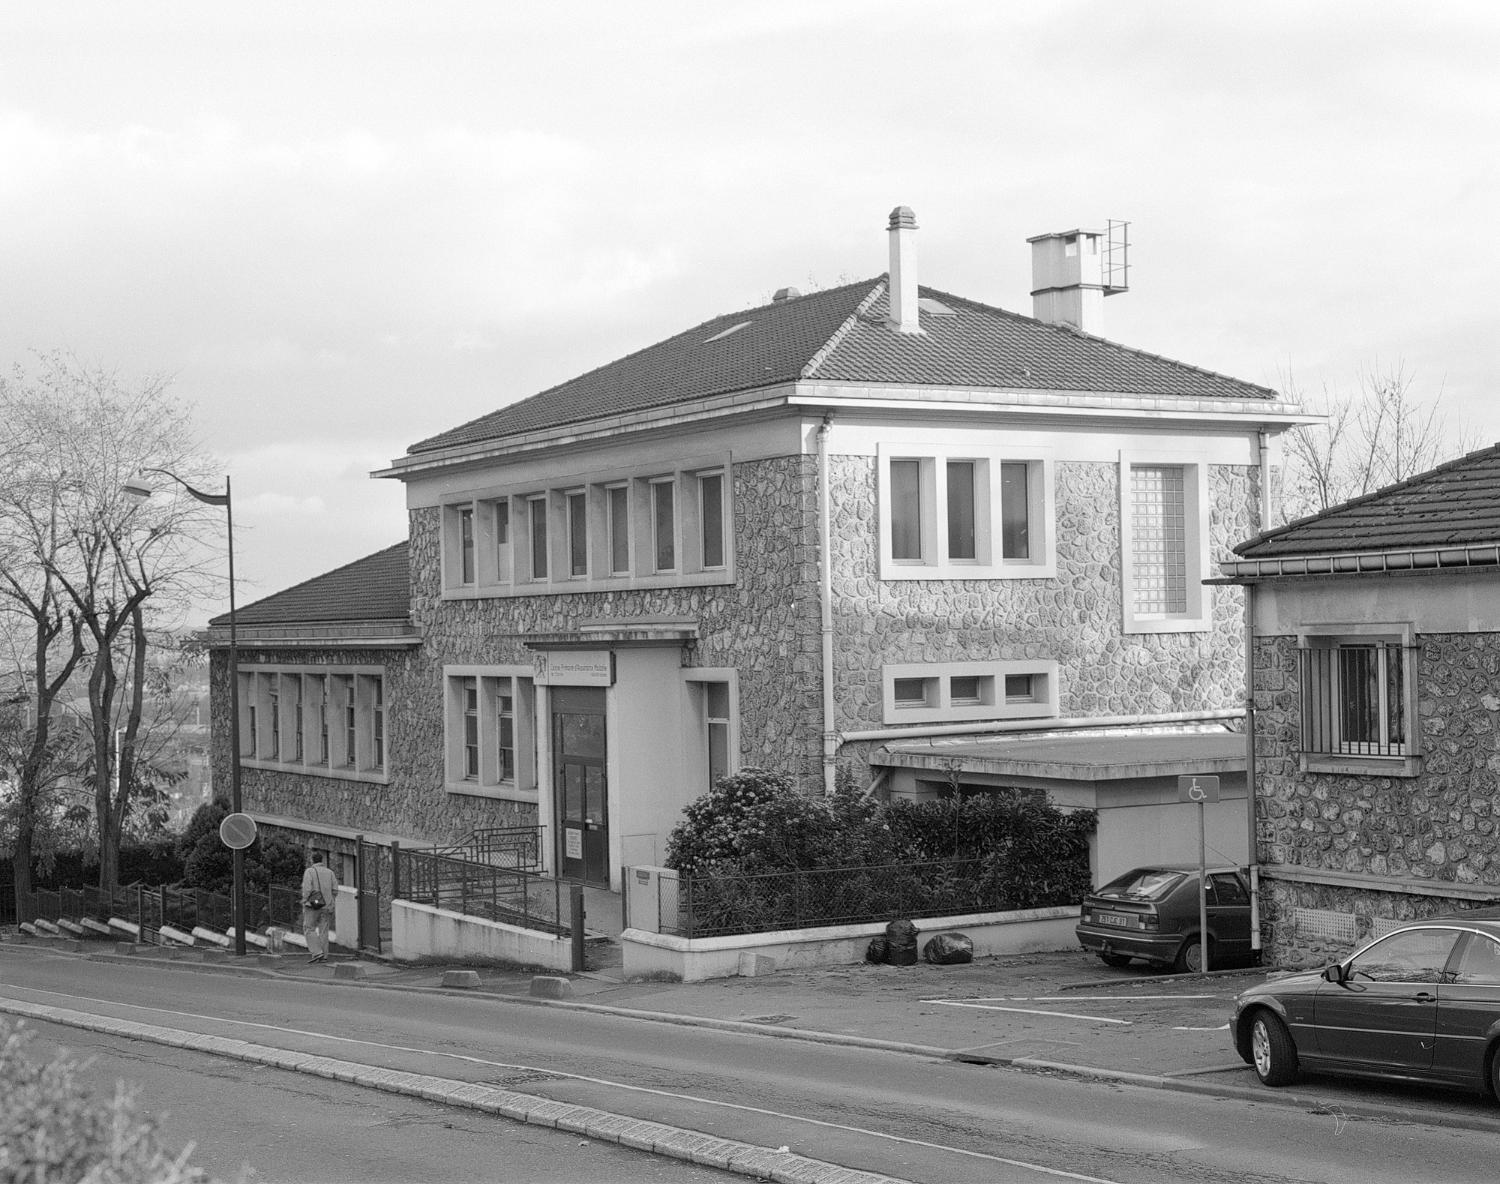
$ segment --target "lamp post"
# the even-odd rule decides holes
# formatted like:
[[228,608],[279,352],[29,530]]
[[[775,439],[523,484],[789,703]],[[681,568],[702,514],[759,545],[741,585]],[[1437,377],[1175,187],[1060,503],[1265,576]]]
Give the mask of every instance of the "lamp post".
[[[228,657],[231,813],[241,813],[242,807],[240,759],[238,668],[233,533],[232,490],[230,478],[226,475],[224,492],[220,494],[204,493],[169,471],[158,468],[142,467],[139,474],[154,473],[170,478],[201,504],[225,507],[226,513],[229,608],[229,650]],[[244,859],[243,849],[235,848],[232,853],[231,913],[235,935],[235,955],[242,957],[246,955]],[[138,478],[132,478],[123,484],[122,490],[128,498],[138,502],[150,497],[154,491],[150,485]]]

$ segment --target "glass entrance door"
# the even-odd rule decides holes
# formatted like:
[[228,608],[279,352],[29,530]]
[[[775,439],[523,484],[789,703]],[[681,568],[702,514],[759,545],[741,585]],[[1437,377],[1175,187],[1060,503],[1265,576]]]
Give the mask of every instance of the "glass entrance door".
[[555,808],[558,824],[558,863],[562,876],[600,885],[609,884],[608,856],[609,842],[606,785],[605,691],[601,688],[553,687],[550,696]]

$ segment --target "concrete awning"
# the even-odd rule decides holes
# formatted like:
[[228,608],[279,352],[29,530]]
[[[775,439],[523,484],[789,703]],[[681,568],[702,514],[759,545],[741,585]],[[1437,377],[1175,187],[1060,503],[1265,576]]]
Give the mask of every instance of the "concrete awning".
[[1105,735],[1057,733],[1043,737],[962,736],[895,742],[884,745],[871,754],[873,766],[931,771],[946,777],[953,771],[991,776],[1090,782],[1197,774],[1243,773],[1246,767],[1246,739],[1242,733],[1217,731],[1209,732],[1166,732]]

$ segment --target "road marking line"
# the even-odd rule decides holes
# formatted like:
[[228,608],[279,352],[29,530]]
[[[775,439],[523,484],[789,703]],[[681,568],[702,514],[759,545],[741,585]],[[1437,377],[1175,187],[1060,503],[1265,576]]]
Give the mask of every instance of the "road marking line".
[[[220,1023],[314,1037],[322,1041],[332,1041],[452,1059],[489,1067],[546,1073],[551,1076],[679,1101],[684,1101],[797,1122],[1004,1165],[1085,1184],[1116,1184],[1120,1182],[953,1146],[763,1108],[528,1065],[494,1061],[472,1055],[351,1038],[251,1021],[237,1020],[27,987],[7,983],[5,988],[75,1000]],[[91,1030],[101,1030],[89,1019],[100,1019],[144,1029],[150,1026],[110,1016],[94,1017],[90,1014],[0,996],[0,1009]],[[75,1023],[60,1017],[38,1016],[32,1010],[77,1016]],[[363,1068],[379,1071],[381,1067],[359,1064]],[[532,1099],[546,1095],[521,1095]],[[120,1033],[139,1037],[142,1033]]]
[[1211,1027],[1194,1027],[1180,1026],[1174,1027],[1170,1030],[1176,1031],[1191,1032],[1215,1032],[1228,1030],[1230,1025],[1227,1022],[1223,1024]]
[[1039,1009],[1012,1007],[979,1001],[935,1000],[924,1000],[923,1002],[948,1006],[1064,1018],[1071,1018],[1101,1023],[1131,1026],[1133,1021],[1121,1019]]
[[[1066,995],[1031,997],[1012,996],[996,997],[978,997],[972,1002],[1061,1002],[1080,1001],[1123,1002],[1171,1000],[1209,1000],[1229,997],[1227,995],[1207,994],[1183,995],[1133,995],[1129,996],[1109,995],[1098,995],[1090,996],[1070,994]],[[939,1003],[952,1001],[944,999],[925,999],[920,1001],[924,1003]]]

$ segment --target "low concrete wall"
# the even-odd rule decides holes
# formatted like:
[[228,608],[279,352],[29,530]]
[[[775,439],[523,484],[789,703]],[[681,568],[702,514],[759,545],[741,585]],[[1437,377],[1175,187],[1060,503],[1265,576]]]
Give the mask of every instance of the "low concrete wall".
[[571,940],[567,937],[554,937],[510,925],[399,899],[392,901],[392,956],[399,961],[438,959],[491,962],[543,967],[566,972],[571,969]]
[[[620,937],[626,978],[671,974],[685,983],[738,975],[774,969],[805,969],[863,962],[870,939],[885,934],[884,922],[723,937],[691,939],[627,928]],[[972,939],[975,957],[1071,948],[1076,943],[1077,905],[941,918],[915,919],[919,950],[938,932],[960,931]]]

